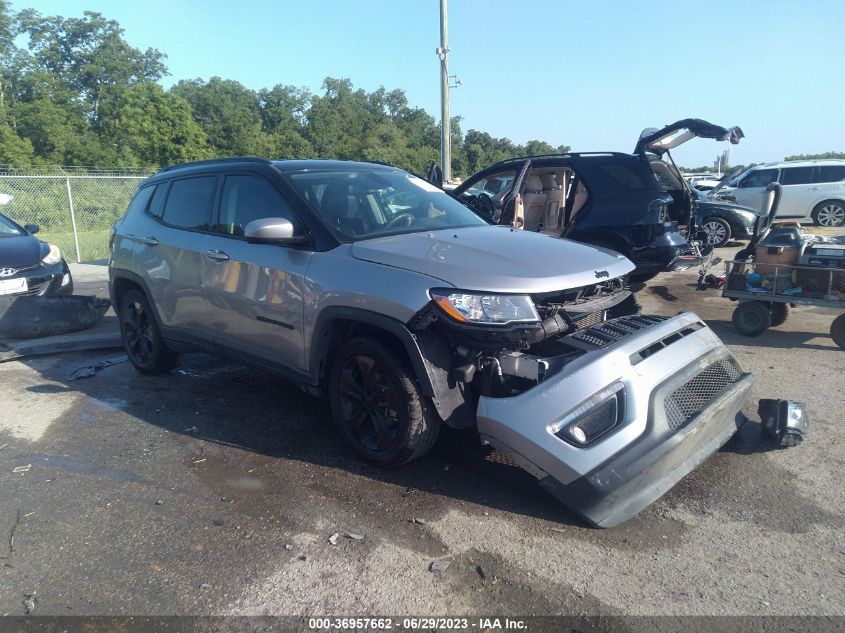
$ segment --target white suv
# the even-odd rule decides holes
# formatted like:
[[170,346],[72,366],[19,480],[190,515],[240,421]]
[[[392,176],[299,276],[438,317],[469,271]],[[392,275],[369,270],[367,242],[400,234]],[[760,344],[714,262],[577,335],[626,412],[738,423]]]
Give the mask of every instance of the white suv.
[[715,189],[710,195],[731,198],[741,205],[760,210],[766,186],[772,182],[779,182],[782,186],[782,196],[777,214],[777,218],[810,221],[822,226],[837,227],[845,225],[845,160],[819,160],[791,161],[757,165],[747,170],[722,187]]

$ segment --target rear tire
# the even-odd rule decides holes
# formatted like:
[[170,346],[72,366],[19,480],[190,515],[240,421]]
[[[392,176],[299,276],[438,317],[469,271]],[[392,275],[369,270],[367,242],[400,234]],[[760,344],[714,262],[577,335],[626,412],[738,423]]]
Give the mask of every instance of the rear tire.
[[845,314],[841,314],[831,323],[830,333],[833,340],[841,349],[845,350]]
[[815,224],[826,227],[839,227],[845,225],[845,203],[837,200],[828,200],[820,203],[814,208],[811,215]]
[[756,336],[760,334],[770,327],[771,323],[771,315],[767,304],[759,301],[747,301],[739,304],[732,314],[732,321],[737,330],[744,336]]
[[121,296],[119,304],[120,332],[128,358],[138,372],[149,375],[168,373],[179,364],[180,355],[168,348],[162,336],[156,319],[146,295],[141,290],[132,288]]
[[787,303],[773,302],[770,309],[771,325],[773,328],[784,324],[788,319],[790,312],[790,305]]
[[429,451],[437,439],[441,423],[428,400],[421,392],[409,364],[380,342],[369,338],[358,338],[347,342],[336,354],[330,373],[328,387],[330,402],[335,423],[343,439],[364,460],[380,466],[396,466],[410,462]]

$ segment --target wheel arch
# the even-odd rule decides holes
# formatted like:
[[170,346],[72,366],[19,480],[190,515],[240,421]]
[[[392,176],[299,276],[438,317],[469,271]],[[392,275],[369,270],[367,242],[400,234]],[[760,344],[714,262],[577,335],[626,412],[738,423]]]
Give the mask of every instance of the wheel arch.
[[404,323],[384,315],[357,308],[343,307],[332,307],[324,310],[318,318],[311,337],[312,342],[309,354],[309,374],[311,383],[318,393],[325,393],[329,372],[335,355],[344,342],[352,338],[366,336],[375,338],[408,360],[420,387],[422,394],[431,399],[439,416],[446,424],[455,428],[468,428],[475,423],[473,400],[466,396],[463,389],[450,377],[452,354],[446,341],[432,332],[424,331],[418,334],[412,333]]

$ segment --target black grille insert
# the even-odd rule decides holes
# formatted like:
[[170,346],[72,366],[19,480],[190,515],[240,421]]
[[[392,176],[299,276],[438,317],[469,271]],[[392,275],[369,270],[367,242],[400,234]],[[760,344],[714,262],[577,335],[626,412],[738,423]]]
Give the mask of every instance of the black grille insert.
[[614,344],[641,330],[665,321],[668,317],[653,315],[638,315],[621,317],[611,320],[580,330],[573,334],[570,338],[595,348],[603,348]]
[[671,429],[676,430],[687,424],[711,402],[739,380],[742,376],[742,372],[736,363],[730,359],[723,359],[713,363],[704,369],[683,385],[675,389],[664,401],[664,409],[668,425]]

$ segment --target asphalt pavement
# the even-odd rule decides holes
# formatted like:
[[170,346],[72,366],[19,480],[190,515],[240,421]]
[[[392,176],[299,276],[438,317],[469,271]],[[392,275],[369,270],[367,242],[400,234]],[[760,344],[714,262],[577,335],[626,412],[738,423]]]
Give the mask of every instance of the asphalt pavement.
[[[845,524],[843,399],[845,355],[827,335],[832,313],[810,308],[796,309],[787,323],[750,340],[737,335],[729,321],[734,305],[715,290],[697,291],[695,270],[658,276],[639,293],[646,312],[672,314],[690,309],[703,317],[758,380],[745,411],[750,421],[726,446],[640,515],[610,531],[590,529],[540,488],[532,478],[480,446],[472,432],[444,432],[431,454],[404,468],[385,470],[364,465],[343,447],[332,425],[328,404],[265,372],[201,355],[190,356],[168,377],[138,375],[119,351],[58,354],[0,364],[0,613],[21,615],[28,604],[39,615],[307,614],[732,614],[845,615]],[[778,450],[763,439],[755,410],[759,397],[794,398],[809,404],[812,430],[802,446]],[[103,292],[102,273],[74,274],[78,291]],[[435,560],[445,569],[430,571]]]

